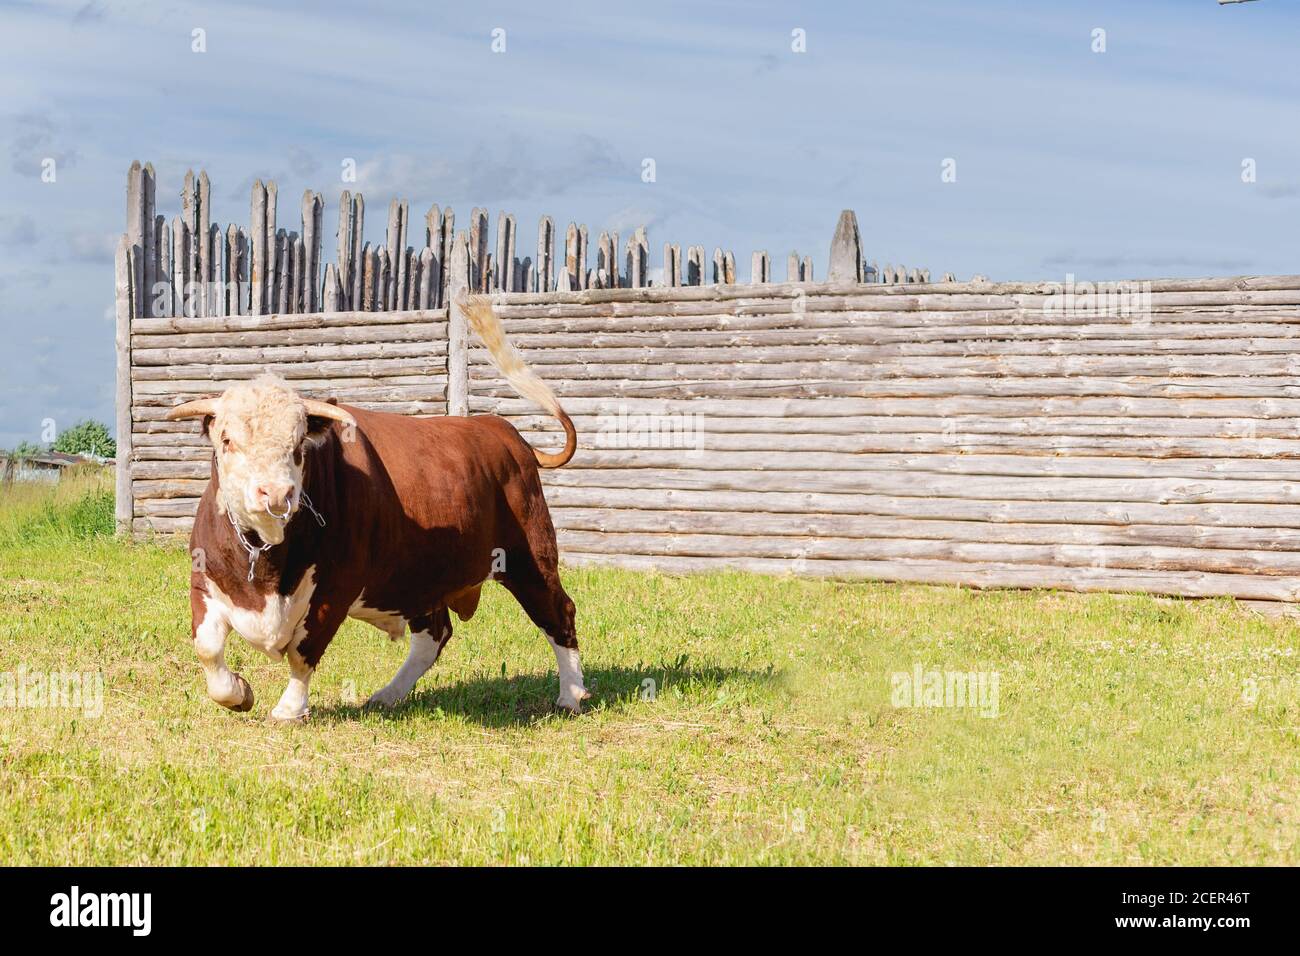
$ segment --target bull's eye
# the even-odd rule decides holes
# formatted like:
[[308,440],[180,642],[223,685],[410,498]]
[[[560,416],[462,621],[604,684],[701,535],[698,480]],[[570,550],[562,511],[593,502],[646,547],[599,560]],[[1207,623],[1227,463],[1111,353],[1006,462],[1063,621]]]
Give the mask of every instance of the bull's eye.
[[222,438],[222,446],[224,451],[231,452],[234,450],[234,443],[228,437],[224,436]]
[[303,448],[301,444],[294,448],[293,457],[295,465],[301,465],[303,460]]

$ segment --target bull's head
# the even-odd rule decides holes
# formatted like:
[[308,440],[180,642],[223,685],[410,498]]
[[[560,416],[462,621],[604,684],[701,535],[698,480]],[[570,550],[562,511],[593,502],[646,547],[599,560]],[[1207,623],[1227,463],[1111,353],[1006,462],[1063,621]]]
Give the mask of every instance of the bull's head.
[[265,376],[230,387],[221,396],[186,402],[167,411],[167,421],[199,417],[214,450],[219,483],[218,506],[244,528],[255,530],[266,544],[283,542],[287,522],[302,502],[304,459],[310,447],[320,441],[333,421],[356,426],[351,414],[330,403],[302,398],[277,377]]

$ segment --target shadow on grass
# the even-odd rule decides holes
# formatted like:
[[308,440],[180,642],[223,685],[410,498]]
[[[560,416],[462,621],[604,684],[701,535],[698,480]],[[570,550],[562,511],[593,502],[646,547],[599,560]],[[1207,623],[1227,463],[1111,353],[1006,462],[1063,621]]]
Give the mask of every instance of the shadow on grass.
[[[480,677],[437,686],[436,668],[430,675],[435,686],[418,686],[403,702],[392,708],[372,708],[339,704],[326,704],[312,707],[312,721],[352,721],[371,713],[388,720],[455,715],[487,727],[496,728],[529,725],[552,714],[565,714],[554,705],[558,692],[558,678],[555,672]],[[754,691],[778,686],[782,675],[771,669],[764,671],[712,666],[686,667],[682,660],[676,665],[587,669],[583,675],[593,698],[584,705],[585,711],[620,712],[641,704],[644,693],[716,700],[720,692],[727,697],[740,697]]]

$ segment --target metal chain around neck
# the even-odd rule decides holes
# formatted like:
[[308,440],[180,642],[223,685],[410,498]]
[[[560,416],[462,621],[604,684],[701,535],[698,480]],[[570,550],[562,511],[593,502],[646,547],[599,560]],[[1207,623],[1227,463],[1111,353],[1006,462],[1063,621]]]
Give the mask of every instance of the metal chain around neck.
[[272,545],[265,542],[255,548],[249,541],[235,519],[231,509],[227,509],[228,518],[239,542],[246,551],[249,558],[249,567],[247,581],[253,582],[256,563],[261,554],[270,549]]
[[[232,509],[227,509],[227,515],[238,540],[249,556],[249,569],[247,579],[250,583],[254,578],[256,563],[260,555],[275,545],[264,542],[258,547],[253,547],[236,521]],[[315,507],[307,493],[303,491],[300,495],[300,501],[312,514],[320,527],[326,527],[326,520]],[[268,509],[268,514],[282,521],[288,520],[289,515],[282,516],[276,515]]]

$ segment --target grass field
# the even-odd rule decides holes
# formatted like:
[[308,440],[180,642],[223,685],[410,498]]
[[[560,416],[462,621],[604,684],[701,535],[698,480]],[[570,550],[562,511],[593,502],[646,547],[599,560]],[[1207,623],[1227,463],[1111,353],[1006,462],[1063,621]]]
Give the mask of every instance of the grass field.
[[[313,717],[301,727],[266,723],[286,673],[232,636],[229,658],[259,695],[251,714],[233,714],[208,701],[188,639],[187,555],[176,547],[113,540],[108,485],[84,478],[51,504],[48,491],[0,491],[0,673],[101,672],[103,710],[0,705],[0,864],[424,863],[1293,864],[1300,862],[1300,695],[1296,625],[1254,615],[1227,601],[1187,603],[1132,597],[1002,592],[723,575],[688,578],[570,569],[565,581],[579,608],[579,633],[595,706],[576,720],[553,713],[554,655],[504,591],[494,586],[404,707],[382,714],[355,705],[389,679],[405,650],[354,621],[336,638],[313,684]],[[907,707],[897,677],[917,669],[982,673],[987,694],[977,706]]]

